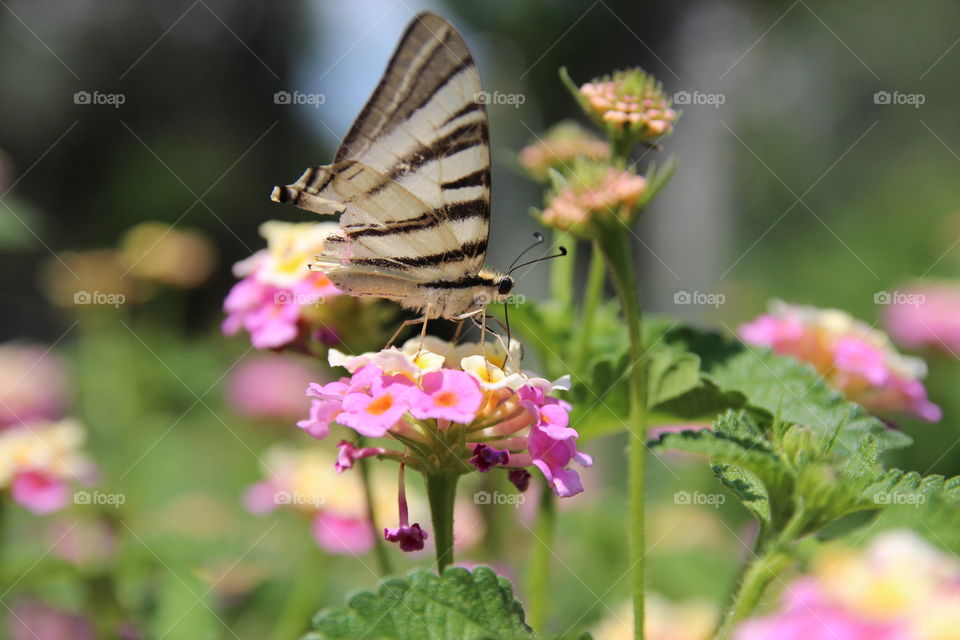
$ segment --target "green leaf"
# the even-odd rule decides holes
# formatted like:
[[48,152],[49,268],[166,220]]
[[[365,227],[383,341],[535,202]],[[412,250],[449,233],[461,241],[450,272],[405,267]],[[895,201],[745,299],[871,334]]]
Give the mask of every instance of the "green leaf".
[[514,598],[509,582],[486,567],[478,567],[472,573],[463,568],[452,567],[445,570],[442,576],[423,570],[414,572],[407,577],[390,579],[384,582],[377,593],[363,592],[352,597],[347,607],[321,611],[313,620],[313,630],[303,640],[415,640],[456,638],[460,640],[535,640],[540,636],[524,623],[524,614],[520,603]]
[[847,454],[855,452],[864,436],[872,435],[883,450],[905,447],[912,440],[901,432],[890,429],[883,423],[830,387],[810,365],[789,357],[776,355],[766,349],[750,348],[735,340],[685,327],[673,330],[665,337],[668,342],[681,345],[700,356],[705,376],[717,387],[727,392],[739,392],[747,398],[750,407],[769,416],[809,427],[823,439]]

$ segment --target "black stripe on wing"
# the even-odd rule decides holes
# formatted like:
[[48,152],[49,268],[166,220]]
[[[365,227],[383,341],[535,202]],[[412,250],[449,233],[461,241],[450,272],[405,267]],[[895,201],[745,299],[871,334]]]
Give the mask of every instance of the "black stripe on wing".
[[395,269],[400,265],[407,268],[438,267],[448,264],[460,262],[474,255],[478,249],[477,244],[487,245],[485,240],[465,245],[453,250],[433,254],[411,257],[393,257],[350,259],[347,263],[359,265],[391,269]]

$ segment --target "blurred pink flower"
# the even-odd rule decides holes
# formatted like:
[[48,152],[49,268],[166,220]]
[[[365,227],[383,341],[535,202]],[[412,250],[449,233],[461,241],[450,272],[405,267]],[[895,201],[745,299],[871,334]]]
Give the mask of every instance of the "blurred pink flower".
[[610,145],[570,120],[556,125],[535,143],[523,148],[519,156],[521,165],[537,180],[547,180],[550,169],[562,171],[579,155],[594,160],[606,160],[610,155]]
[[568,183],[551,197],[547,207],[542,213],[542,223],[559,229],[586,233],[593,216],[614,216],[629,225],[633,211],[648,188],[646,179],[642,176],[608,167],[593,166],[586,163],[577,163],[574,174]]
[[357,554],[364,553],[372,548],[374,542],[373,533],[369,522],[366,518],[345,516],[334,513],[320,512],[313,519],[313,535],[319,545],[328,552],[336,554]]
[[781,607],[768,615],[748,620],[741,624],[735,634],[736,640],[930,640],[956,638],[960,624],[960,564],[955,557],[932,546],[914,532],[906,530],[891,530],[875,536],[863,550],[854,550],[837,543],[823,547],[813,556],[810,573],[795,580],[784,593]]
[[638,69],[617,71],[611,76],[603,77],[582,85],[579,90],[581,104],[599,123],[616,132],[624,132],[637,139],[650,140],[671,132],[679,114],[673,110],[669,98],[664,94],[660,85],[653,77]]
[[955,356],[960,353],[960,286],[950,283],[920,283],[901,292],[890,300],[883,317],[884,325],[896,342],[905,347],[913,349],[926,348],[942,351]]
[[54,523],[48,534],[51,544],[51,553],[82,569],[101,569],[114,558],[118,547],[118,536],[108,520],[101,518],[80,520],[70,519],[62,519]]
[[38,600],[25,600],[15,603],[10,609],[10,614],[7,618],[9,632],[11,640],[94,640],[95,634],[93,625],[86,617],[54,607]]
[[68,398],[65,363],[47,348],[37,345],[7,343],[0,346],[0,422],[0,429],[28,422],[54,420],[62,417],[68,402]]
[[42,471],[30,470],[19,473],[15,476],[11,485],[11,495],[13,499],[35,514],[44,515],[61,509],[68,503],[70,494],[68,485],[59,478]]
[[285,421],[299,418],[309,407],[309,402],[301,390],[317,378],[317,370],[300,360],[289,356],[270,354],[261,354],[243,361],[230,373],[227,383],[226,396],[232,407],[239,413],[254,418],[274,418]]
[[921,380],[926,374],[926,366],[922,360],[901,355],[895,349],[887,336],[841,311],[791,305],[774,301],[771,312],[739,327],[739,336],[747,343],[768,347],[778,354],[789,355],[811,364],[831,385],[852,400],[874,413],[902,412],[911,413],[929,422],[937,422],[942,416],[941,408],[929,401]]
[[223,309],[227,315],[222,325],[223,334],[233,335],[244,329],[250,334],[252,346],[259,349],[277,349],[328,328],[321,323],[317,324],[310,310],[341,293],[322,271],[310,268],[310,261],[322,252],[324,239],[338,228],[335,223],[289,223],[270,221],[261,225],[260,233],[266,240],[269,247],[234,265],[234,273],[241,280],[234,285],[224,301]]

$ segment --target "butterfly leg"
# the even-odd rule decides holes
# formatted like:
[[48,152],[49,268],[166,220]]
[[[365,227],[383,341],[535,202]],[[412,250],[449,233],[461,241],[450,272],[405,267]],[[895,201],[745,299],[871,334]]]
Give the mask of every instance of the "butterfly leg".
[[421,334],[421,347],[422,349],[423,338],[425,334],[428,317],[425,315],[424,317],[406,320],[401,323],[401,324],[387,343],[384,348],[390,348],[405,328],[420,323],[424,324]]

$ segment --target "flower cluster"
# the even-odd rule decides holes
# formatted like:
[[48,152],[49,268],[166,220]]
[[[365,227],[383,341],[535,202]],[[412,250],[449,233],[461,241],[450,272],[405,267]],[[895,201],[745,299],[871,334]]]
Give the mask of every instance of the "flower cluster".
[[648,194],[647,181],[644,177],[606,165],[578,160],[574,165],[574,170],[565,183],[557,185],[548,200],[548,205],[541,215],[544,224],[583,236],[588,236],[593,233],[593,224],[601,220],[617,219],[629,225],[635,211]]
[[960,288],[956,284],[944,282],[918,284],[895,294],[887,294],[890,298],[883,317],[884,325],[898,344],[908,348],[925,348],[945,352],[950,355],[960,354]]
[[0,388],[4,389],[3,401],[0,405],[0,489],[9,488],[12,499],[36,514],[45,514],[63,508],[69,502],[71,481],[89,481],[95,468],[80,451],[85,435],[83,427],[73,419],[63,418],[66,401],[66,381],[62,363],[46,350],[38,346],[7,344],[0,346]]
[[903,412],[912,413],[929,422],[939,421],[941,409],[928,400],[925,388],[920,380],[927,374],[923,360],[902,356],[894,349],[886,335],[838,310],[813,308],[773,302],[770,312],[740,327],[739,335],[746,343],[770,347],[777,353],[789,355],[809,363],[835,388],[874,413]]
[[600,123],[618,135],[622,133],[636,140],[650,140],[670,133],[679,114],[672,109],[670,100],[664,94],[660,83],[640,69],[615,71],[612,76],[607,76],[582,85],[579,89],[579,98],[586,111]]
[[310,268],[310,263],[322,250],[325,239],[338,228],[336,223],[291,223],[269,221],[260,226],[260,232],[267,242],[267,248],[234,265],[234,274],[241,280],[235,284],[224,301],[224,311],[228,314],[222,328],[225,334],[232,335],[243,329],[249,333],[252,345],[259,349],[280,348],[305,338],[311,338],[327,344],[335,344],[339,338],[322,321],[318,309],[325,301],[341,294],[322,271]]
[[[344,367],[351,375],[326,384],[312,384],[306,393],[313,399],[309,417],[297,424],[316,438],[325,438],[333,422],[348,427],[367,438],[388,438],[404,446],[402,450],[377,446],[358,448],[348,442],[341,442],[337,470],[349,469],[358,458],[373,456],[393,458],[426,474],[462,474],[474,471],[487,472],[496,467],[509,469],[510,479],[522,489],[529,481],[528,467],[534,466],[542,472],[557,495],[569,498],[583,490],[578,473],[569,466],[573,461],[588,467],[592,459],[576,450],[577,431],[569,427],[569,404],[550,394],[566,385],[529,377],[517,371],[513,357],[494,345],[464,344],[458,346],[428,337],[421,348],[419,339],[410,340],[402,349],[393,348],[351,357],[331,349],[330,365]],[[403,542],[404,536],[422,539],[414,526],[406,522],[406,510],[401,489],[401,531],[388,530],[387,538]]]
[[537,142],[522,149],[519,156],[520,163],[534,179],[543,181],[547,179],[551,168],[562,171],[576,158],[581,156],[593,160],[604,160],[609,158],[611,153],[610,145],[594,136],[572,121],[565,121],[553,127]]
[[[260,515],[282,508],[292,509],[311,518],[313,535],[319,547],[331,553],[338,554],[363,553],[372,548],[373,540],[364,505],[363,490],[358,477],[340,475],[335,472],[331,453],[320,448],[298,449],[276,445],[263,456],[263,465],[267,478],[248,488],[244,503],[250,512]],[[386,505],[374,504],[375,510],[382,511]]]
[[912,531],[887,531],[874,538],[865,549],[858,553],[840,546],[829,546],[819,551],[813,562],[811,574],[793,581],[784,595],[781,609],[768,616],[747,621],[740,626],[735,636],[737,640],[831,640],[837,638],[848,640],[937,640],[956,637],[960,622],[960,560],[932,546]]

